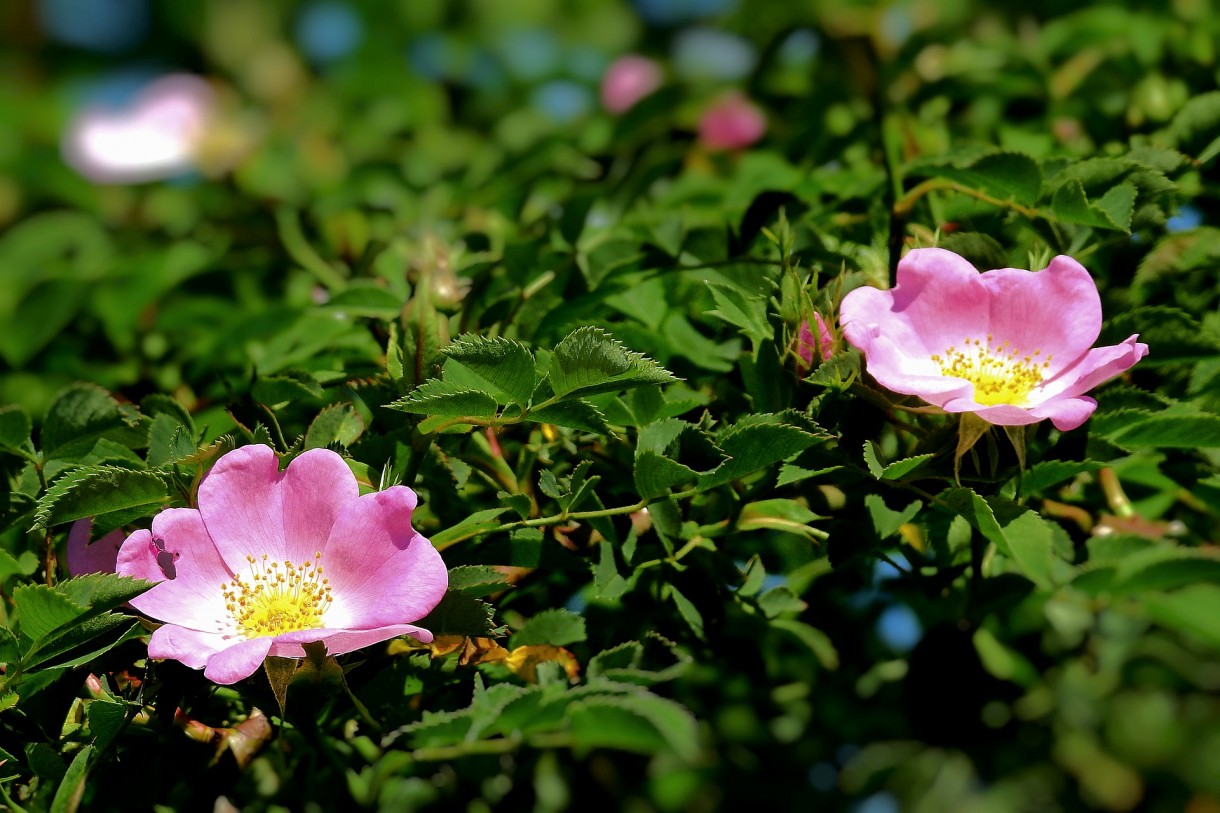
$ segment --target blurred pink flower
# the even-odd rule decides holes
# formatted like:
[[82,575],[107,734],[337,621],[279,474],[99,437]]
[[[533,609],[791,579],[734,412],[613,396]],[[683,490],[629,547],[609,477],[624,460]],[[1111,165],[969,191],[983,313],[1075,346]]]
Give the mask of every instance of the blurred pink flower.
[[69,124],[63,139],[63,154],[66,162],[82,175],[96,183],[131,184],[173,177],[195,169],[198,146],[214,114],[215,98],[212,89],[204,79],[188,74],[171,74],[152,82],[139,93],[128,108],[120,110],[94,106],[81,110]]
[[356,478],[338,453],[321,449],[303,452],[282,472],[272,448],[254,444],[227,453],[217,463],[199,487],[198,509],[165,509],[154,518],[151,530],[137,531],[124,542],[118,557],[118,573],[158,582],[153,588],[130,602],[138,610],[165,623],[150,637],[149,657],[176,659],[203,672],[213,682],[229,684],[253,674],[267,656],[304,657],[303,643],[323,641],[329,654],[337,655],[404,634],[430,642],[432,633],[411,624],[431,611],[447,590],[447,570],[432,543],[412,529],[411,518],[417,499],[413,490],[399,485],[360,497]]
[[801,325],[799,333],[797,351],[807,368],[811,366],[816,351],[821,361],[826,361],[832,356],[834,339],[820,313],[814,313],[814,319],[817,329],[816,339],[808,321]]
[[863,352],[868,372],[884,387],[898,393],[916,395],[948,412],[972,412],[994,425],[1023,425],[1049,418],[1061,431],[1079,427],[1096,409],[1096,401],[1084,393],[1130,368],[1149,351],[1147,345],[1136,341],[1138,333],[1116,346],[1092,347],[1101,329],[1101,301],[1093,278],[1071,257],[1058,256],[1041,272],[1005,268],[979,273],[967,260],[945,249],[913,249],[899,262],[896,286],[891,290],[860,288],[849,293],[841,303],[840,320],[846,340]]
[[601,98],[603,106],[611,113],[622,114],[661,86],[663,79],[661,68],[655,61],[638,55],[629,54],[618,58],[607,69],[601,81]]
[[93,573],[114,573],[119,549],[124,540],[125,533],[121,530],[115,530],[90,543],[90,537],[94,518],[85,518],[75,521],[69,531],[66,547],[66,568],[72,577]]
[[762,110],[740,93],[734,92],[722,97],[710,105],[704,112],[699,123],[699,139],[706,148],[719,151],[745,149],[762,138],[767,128],[766,119]]

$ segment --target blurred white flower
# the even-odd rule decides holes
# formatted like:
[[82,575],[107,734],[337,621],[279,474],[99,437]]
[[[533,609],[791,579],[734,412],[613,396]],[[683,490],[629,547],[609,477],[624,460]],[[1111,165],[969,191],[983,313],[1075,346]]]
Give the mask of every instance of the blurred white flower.
[[215,95],[206,80],[188,74],[171,74],[150,83],[123,109],[88,105],[73,118],[65,132],[62,146],[65,162],[91,181],[108,184],[132,184],[174,177],[195,170],[200,145],[216,108]]

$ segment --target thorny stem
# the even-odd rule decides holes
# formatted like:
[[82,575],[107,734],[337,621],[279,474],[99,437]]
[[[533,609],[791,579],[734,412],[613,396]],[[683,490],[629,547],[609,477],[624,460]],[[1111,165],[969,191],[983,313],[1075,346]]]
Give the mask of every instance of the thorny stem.
[[563,512],[550,516],[513,522],[491,529],[488,533],[503,532],[525,527],[542,527],[560,524],[569,520],[589,519],[634,513],[643,509],[659,499],[684,499],[699,493],[699,488],[695,487],[687,490],[653,499],[643,499],[631,505],[577,512]]

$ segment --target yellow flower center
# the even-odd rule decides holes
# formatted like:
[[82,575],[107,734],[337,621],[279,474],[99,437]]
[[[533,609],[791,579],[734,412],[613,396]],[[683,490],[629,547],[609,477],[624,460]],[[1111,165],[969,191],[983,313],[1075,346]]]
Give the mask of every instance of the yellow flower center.
[[985,342],[975,338],[965,338],[963,350],[950,345],[941,355],[932,355],[931,360],[939,365],[943,375],[966,379],[974,385],[974,401],[988,406],[1000,404],[1023,405],[1031,391],[1041,383],[1052,356],[1042,357],[1040,349],[1023,355],[1006,341],[996,345],[992,335],[988,334]]
[[249,575],[231,580],[222,588],[227,608],[232,615],[237,631],[248,639],[322,627],[323,615],[332,602],[332,591],[319,560],[322,555],[318,551],[314,560],[296,564],[286,560],[269,562],[266,553],[259,559],[248,555]]

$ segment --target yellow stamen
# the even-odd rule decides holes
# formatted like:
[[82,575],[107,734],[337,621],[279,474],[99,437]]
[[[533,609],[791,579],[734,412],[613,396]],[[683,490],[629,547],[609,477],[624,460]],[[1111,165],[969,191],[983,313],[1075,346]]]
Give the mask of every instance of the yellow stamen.
[[323,569],[318,561],[322,555],[318,551],[314,560],[296,564],[287,560],[268,563],[268,555],[263,555],[260,560],[248,555],[249,575],[245,578],[235,578],[222,587],[226,607],[232,615],[238,633],[249,639],[321,627],[324,613],[332,603],[332,593],[329,580],[323,577]]
[[1052,356],[1042,357],[1040,349],[1023,355],[1006,340],[997,344],[989,333],[985,341],[975,338],[964,339],[964,350],[951,346],[942,353],[931,357],[944,375],[966,379],[974,385],[974,401],[988,406],[1001,404],[1024,405],[1031,391],[1043,381]]

